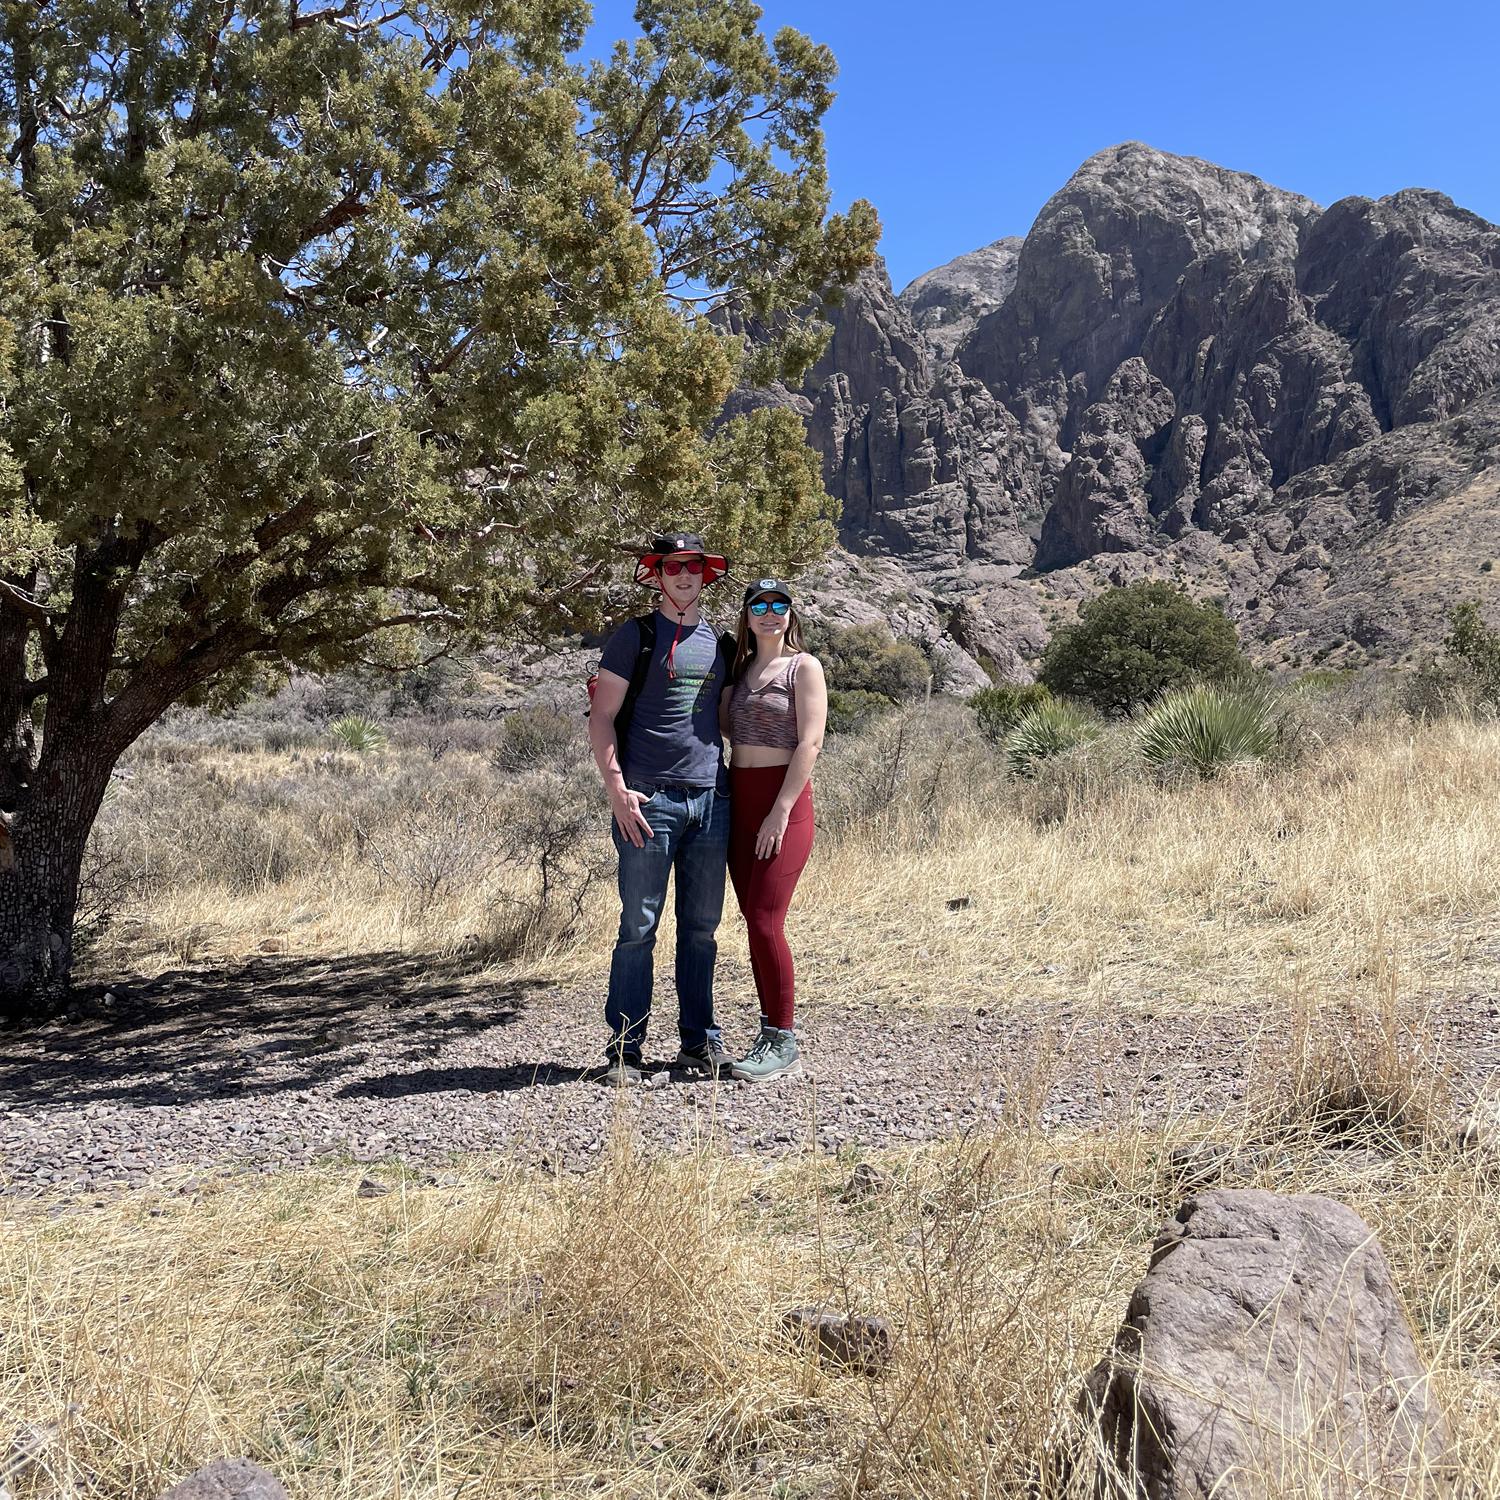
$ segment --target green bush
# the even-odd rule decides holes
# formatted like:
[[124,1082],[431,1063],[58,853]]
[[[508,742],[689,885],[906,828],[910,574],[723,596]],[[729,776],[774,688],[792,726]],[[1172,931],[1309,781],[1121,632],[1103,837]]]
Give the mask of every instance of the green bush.
[[858,689],[848,690],[831,689],[828,693],[826,731],[831,734],[850,734],[859,732],[881,715],[891,710],[894,706],[891,700],[883,695]]
[[968,699],[968,706],[975,715],[980,731],[993,743],[1003,740],[1023,716],[1032,709],[1051,701],[1051,695],[1047,688],[1037,683],[1023,684],[997,683],[979,690]]
[[1281,742],[1281,713],[1272,695],[1263,688],[1230,688],[1208,684],[1202,684],[1168,693],[1144,715],[1138,730],[1138,743],[1142,756],[1156,767],[1189,769],[1204,779],[1211,779],[1227,767],[1262,762],[1274,753]]
[[911,702],[926,695],[933,669],[923,652],[909,642],[897,642],[886,625],[879,621],[859,624],[842,629],[816,628],[808,629],[808,648],[821,659],[830,690],[877,694],[893,703]]
[[388,741],[384,728],[369,719],[354,715],[347,715],[332,722],[328,729],[329,737],[343,748],[356,753],[364,753],[383,749]]
[[1199,681],[1225,681],[1249,670],[1232,624],[1216,605],[1195,603],[1186,593],[1166,583],[1154,582],[1107,590],[1083,607],[1078,624],[1058,630],[1044,651],[1038,680],[1057,696],[1080,699],[1110,716],[1129,716],[1164,692]]
[[1403,709],[1412,717],[1424,721],[1457,714],[1500,709],[1500,632],[1486,625],[1477,604],[1469,600],[1452,609],[1441,654],[1423,661],[1405,680],[1400,696]]
[[1460,677],[1466,680],[1476,702],[1489,706],[1500,706],[1500,631],[1486,626],[1477,603],[1468,601],[1457,605],[1448,618],[1449,631],[1442,644],[1447,662]]
[[1075,704],[1050,699],[1034,707],[1021,716],[1004,742],[1006,761],[1013,775],[1024,777],[1032,775],[1041,762],[1093,739],[1100,733],[1100,727],[1093,717]]

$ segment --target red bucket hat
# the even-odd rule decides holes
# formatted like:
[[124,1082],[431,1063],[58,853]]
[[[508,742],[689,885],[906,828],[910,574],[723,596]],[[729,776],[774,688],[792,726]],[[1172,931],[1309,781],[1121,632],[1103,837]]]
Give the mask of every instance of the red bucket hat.
[[637,553],[636,582],[651,587],[660,587],[653,573],[664,557],[677,553],[696,553],[704,558],[703,581],[705,586],[725,576],[728,571],[728,560],[720,555],[708,553],[700,536],[696,534],[673,533],[653,536],[646,551]]

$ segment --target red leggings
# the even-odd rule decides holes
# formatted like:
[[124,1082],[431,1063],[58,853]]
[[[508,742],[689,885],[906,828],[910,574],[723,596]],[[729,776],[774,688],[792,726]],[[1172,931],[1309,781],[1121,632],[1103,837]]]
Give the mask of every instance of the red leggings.
[[810,781],[803,789],[792,809],[780,851],[770,859],[756,858],[755,847],[758,830],[780,793],[787,768],[779,765],[766,767],[731,767],[731,827],[728,870],[748,929],[750,957],[762,1015],[774,1026],[787,1030],[793,1026],[794,962],[784,934],[784,923],[796,883],[810,856],[815,828]]

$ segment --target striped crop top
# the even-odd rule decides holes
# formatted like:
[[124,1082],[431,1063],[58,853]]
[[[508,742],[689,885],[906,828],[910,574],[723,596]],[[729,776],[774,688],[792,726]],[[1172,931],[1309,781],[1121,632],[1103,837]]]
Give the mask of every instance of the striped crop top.
[[792,751],[797,747],[798,737],[795,695],[795,675],[804,653],[798,652],[789,659],[787,666],[761,688],[752,691],[746,674],[734,686],[729,705],[730,738],[733,745],[754,746]]

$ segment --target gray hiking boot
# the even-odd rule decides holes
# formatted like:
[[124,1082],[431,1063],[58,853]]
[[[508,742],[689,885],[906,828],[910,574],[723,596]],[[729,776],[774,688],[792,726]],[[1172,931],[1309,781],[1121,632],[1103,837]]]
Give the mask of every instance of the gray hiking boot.
[[611,1049],[607,1066],[603,1072],[600,1081],[611,1086],[629,1086],[641,1084],[643,1076],[642,1065],[640,1055],[627,1052],[621,1053]]
[[673,1064],[674,1068],[702,1073],[713,1078],[728,1076],[734,1060],[723,1044],[717,1033],[710,1033],[704,1045],[695,1049],[681,1048]]
[[795,1034],[790,1030],[783,1030],[763,1024],[759,1037],[746,1056],[732,1064],[732,1076],[738,1079],[757,1082],[779,1077],[800,1077],[803,1073],[803,1067]]

